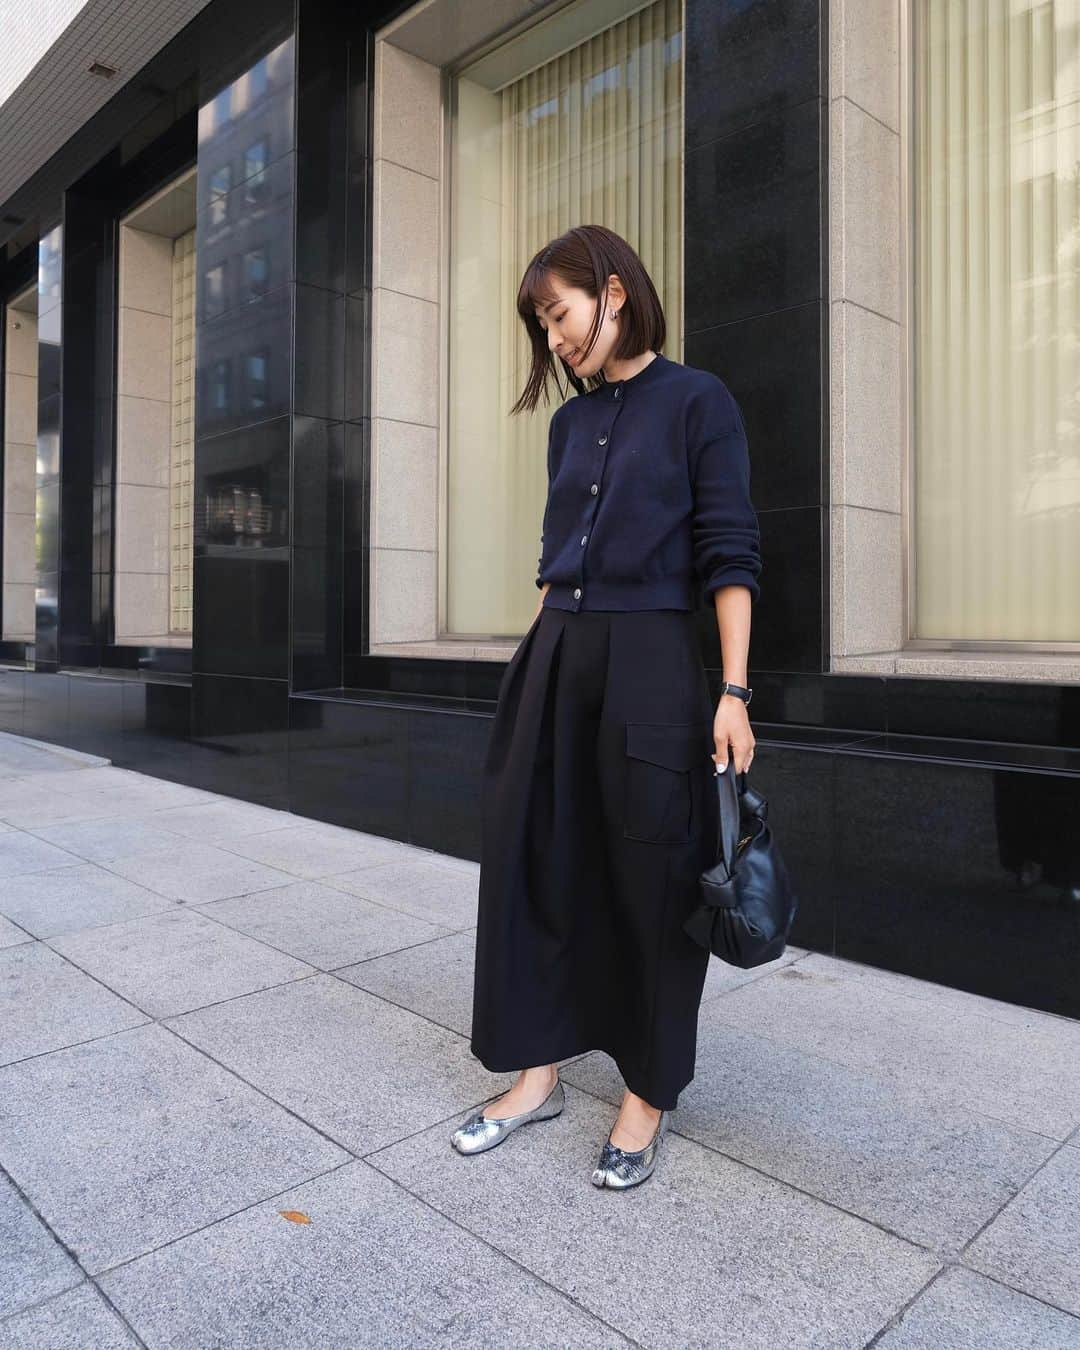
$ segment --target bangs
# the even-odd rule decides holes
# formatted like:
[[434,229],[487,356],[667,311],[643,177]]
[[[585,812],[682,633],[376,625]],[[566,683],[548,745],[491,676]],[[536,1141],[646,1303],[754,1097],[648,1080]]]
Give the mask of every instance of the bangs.
[[551,283],[550,268],[540,263],[535,263],[528,268],[519,288],[517,307],[520,316],[528,322],[537,323],[536,311],[553,303],[559,298]]

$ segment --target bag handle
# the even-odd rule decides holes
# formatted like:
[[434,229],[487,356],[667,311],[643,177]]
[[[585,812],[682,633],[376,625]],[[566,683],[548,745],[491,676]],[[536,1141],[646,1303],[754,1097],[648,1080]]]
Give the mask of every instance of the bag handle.
[[[746,770],[736,775],[733,759],[730,755],[724,770],[716,770],[714,776],[717,788],[719,811],[719,826],[718,835],[719,861],[723,861],[726,867],[729,880],[734,874],[740,819],[739,793],[745,789]],[[742,785],[737,785],[737,778],[743,780]]]

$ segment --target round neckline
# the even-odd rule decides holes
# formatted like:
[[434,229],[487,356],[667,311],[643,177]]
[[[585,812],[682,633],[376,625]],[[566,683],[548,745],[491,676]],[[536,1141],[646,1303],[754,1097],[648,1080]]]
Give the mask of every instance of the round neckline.
[[657,352],[653,360],[648,363],[644,368],[633,375],[620,380],[610,381],[605,380],[594,392],[605,391],[612,391],[637,385],[658,366],[668,361],[662,352]]
[[634,383],[651,370],[653,366],[664,359],[662,353],[657,352],[652,360],[644,367],[632,376],[613,382],[625,386]]

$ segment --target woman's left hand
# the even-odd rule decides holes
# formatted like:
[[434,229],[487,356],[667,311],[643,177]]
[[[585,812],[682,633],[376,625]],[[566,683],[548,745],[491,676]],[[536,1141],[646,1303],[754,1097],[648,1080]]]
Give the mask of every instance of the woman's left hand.
[[756,741],[750,726],[746,702],[729,693],[720,697],[714,720],[714,735],[716,752],[713,758],[719,772],[726,768],[729,751],[733,755],[736,774],[747,770],[753,757]]

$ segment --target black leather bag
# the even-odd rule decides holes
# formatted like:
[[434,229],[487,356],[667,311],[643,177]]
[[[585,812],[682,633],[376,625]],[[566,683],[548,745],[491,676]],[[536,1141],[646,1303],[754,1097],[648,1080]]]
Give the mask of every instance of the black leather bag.
[[[690,937],[726,962],[737,967],[752,968],[782,956],[798,905],[784,861],[767,821],[768,801],[746,783],[746,772],[737,775],[730,755],[725,770],[715,773],[719,809],[718,860],[699,876],[701,903],[683,926]],[[737,790],[736,777],[743,781]]]

